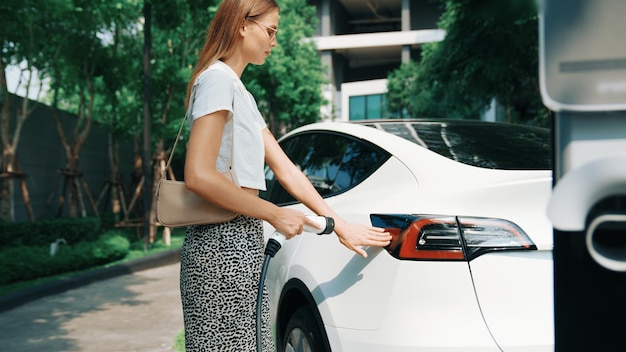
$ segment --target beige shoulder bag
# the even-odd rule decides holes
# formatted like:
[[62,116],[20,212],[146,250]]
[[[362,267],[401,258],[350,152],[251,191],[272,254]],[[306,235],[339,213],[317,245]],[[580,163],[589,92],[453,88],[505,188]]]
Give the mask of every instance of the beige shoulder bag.
[[[201,224],[209,224],[226,222],[235,218],[238,214],[230,210],[225,209],[213,203],[207,201],[203,198],[188,189],[183,181],[168,180],[166,174],[169,169],[176,146],[181,135],[185,123],[191,112],[192,103],[190,103],[169,156],[165,169],[161,173],[155,196],[157,219],[162,225],[169,227],[182,227]],[[236,176],[234,175],[233,162],[234,156],[231,148],[231,163],[228,171],[222,174],[239,187]],[[192,89],[192,98],[195,97],[195,93],[196,85]],[[234,145],[234,135],[233,137],[233,147]]]

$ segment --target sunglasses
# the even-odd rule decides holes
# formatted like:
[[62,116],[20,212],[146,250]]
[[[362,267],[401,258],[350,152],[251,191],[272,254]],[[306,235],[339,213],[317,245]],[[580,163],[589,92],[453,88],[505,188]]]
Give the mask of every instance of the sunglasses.
[[278,29],[271,27],[265,24],[260,22],[253,19],[248,19],[246,20],[251,21],[260,26],[265,28],[270,39],[271,40],[273,40],[276,36],[278,32]]

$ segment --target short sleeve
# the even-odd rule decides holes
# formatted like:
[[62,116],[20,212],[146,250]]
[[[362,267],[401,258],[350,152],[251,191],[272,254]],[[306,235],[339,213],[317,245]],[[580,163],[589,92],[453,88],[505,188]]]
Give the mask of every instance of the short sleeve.
[[194,83],[196,86],[195,98],[194,96],[190,120],[191,123],[200,117],[222,110],[233,112],[233,103],[236,85],[232,78],[226,73],[222,71],[209,69],[200,74]]

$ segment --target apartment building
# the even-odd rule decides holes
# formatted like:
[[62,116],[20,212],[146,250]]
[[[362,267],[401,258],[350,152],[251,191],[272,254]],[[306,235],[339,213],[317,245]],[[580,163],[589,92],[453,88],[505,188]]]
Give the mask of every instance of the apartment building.
[[442,30],[437,29],[437,22],[442,12],[441,3],[431,0],[307,0],[317,8],[318,28],[314,38],[324,66],[327,70],[327,77],[330,82],[323,90],[325,98],[330,102],[321,112],[325,118],[342,121],[365,119],[385,118],[391,116],[385,111],[384,94],[387,90],[387,75],[402,63],[410,60],[419,61],[422,44],[442,40],[445,34]]

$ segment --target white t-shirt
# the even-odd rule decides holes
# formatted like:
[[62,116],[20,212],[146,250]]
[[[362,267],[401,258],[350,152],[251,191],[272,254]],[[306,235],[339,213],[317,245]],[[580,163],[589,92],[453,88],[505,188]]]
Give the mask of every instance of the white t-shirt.
[[225,110],[230,112],[224,129],[216,167],[221,172],[228,170],[231,165],[231,152],[235,155],[232,165],[240,186],[255,189],[266,190],[264,170],[264,161],[265,155],[262,134],[262,129],[266,127],[266,123],[260,113],[253,97],[247,90],[234,71],[227,65],[221,61],[217,61],[199,75],[194,83],[196,95],[192,97],[192,105],[189,120],[191,129],[196,119],[220,110]]

